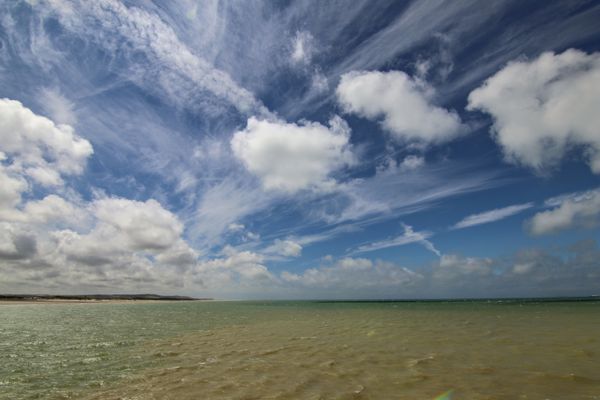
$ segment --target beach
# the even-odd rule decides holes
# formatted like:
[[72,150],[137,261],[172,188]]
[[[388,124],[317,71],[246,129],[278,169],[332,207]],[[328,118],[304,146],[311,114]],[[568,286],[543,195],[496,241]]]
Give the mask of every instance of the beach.
[[319,302],[193,302],[188,303],[108,304],[63,304],[60,308],[26,304],[21,307],[0,307],[0,318],[6,322],[0,329],[2,352],[10,355],[0,368],[1,398],[12,399],[264,399],[431,399],[451,389],[455,399],[600,399],[600,373],[596,367],[600,361],[600,303],[494,302],[337,303]]
[[[38,300],[0,300],[0,306],[13,305],[49,305],[72,304],[147,304],[171,302],[177,302],[180,300],[115,300],[117,299],[109,300],[102,300],[100,299],[90,300],[50,299],[40,299]],[[208,300],[189,300],[192,301],[210,301]]]

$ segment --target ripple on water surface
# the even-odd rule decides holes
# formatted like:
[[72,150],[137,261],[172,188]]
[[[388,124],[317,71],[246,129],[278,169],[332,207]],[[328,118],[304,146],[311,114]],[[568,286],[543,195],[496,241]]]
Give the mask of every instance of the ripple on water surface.
[[15,306],[1,307],[0,352],[10,355],[0,367],[0,393],[4,392],[7,399],[61,398],[114,399],[429,399],[454,388],[454,399],[600,399],[600,341],[599,303],[569,304],[561,303],[519,305],[418,303],[347,304],[343,303],[214,303],[180,304]]

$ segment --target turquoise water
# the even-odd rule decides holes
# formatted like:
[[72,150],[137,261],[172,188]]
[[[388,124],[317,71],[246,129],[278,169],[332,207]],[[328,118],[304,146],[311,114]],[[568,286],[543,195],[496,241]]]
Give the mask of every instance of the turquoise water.
[[448,389],[455,389],[455,399],[599,399],[600,392],[600,303],[420,303],[217,302],[184,303],[0,305],[0,399],[138,399],[251,398],[428,399]]
[[2,359],[0,366],[0,399],[44,399],[50,396],[68,396],[77,390],[99,387],[124,377],[137,369],[155,364],[151,359],[135,351],[140,344],[155,339],[177,335],[185,332],[207,330],[227,323],[233,319],[242,321],[250,316],[231,315],[236,310],[224,303],[214,303],[207,307],[203,304],[193,303],[148,303],[144,304],[53,304],[25,305],[13,304],[0,306],[0,352]]

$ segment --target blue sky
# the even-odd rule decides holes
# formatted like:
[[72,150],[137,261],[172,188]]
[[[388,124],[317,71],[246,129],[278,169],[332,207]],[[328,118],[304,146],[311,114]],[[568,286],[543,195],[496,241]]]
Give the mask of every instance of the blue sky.
[[475,1],[303,1],[283,2],[183,0],[178,2],[29,0],[0,2],[0,291],[5,292],[160,292],[231,298],[404,298],[589,295],[600,293],[599,239],[600,175],[600,5],[596,2],[496,1],[485,6]]

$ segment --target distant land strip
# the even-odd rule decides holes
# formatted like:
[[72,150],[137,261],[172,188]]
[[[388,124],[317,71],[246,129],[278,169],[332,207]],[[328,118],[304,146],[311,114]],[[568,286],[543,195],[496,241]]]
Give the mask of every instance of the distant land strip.
[[169,295],[145,294],[96,294],[74,295],[61,295],[39,294],[0,294],[0,301],[48,301],[52,300],[75,301],[99,301],[108,300],[133,301],[137,300],[170,301],[187,301],[212,300],[212,298],[196,298],[187,296]]

